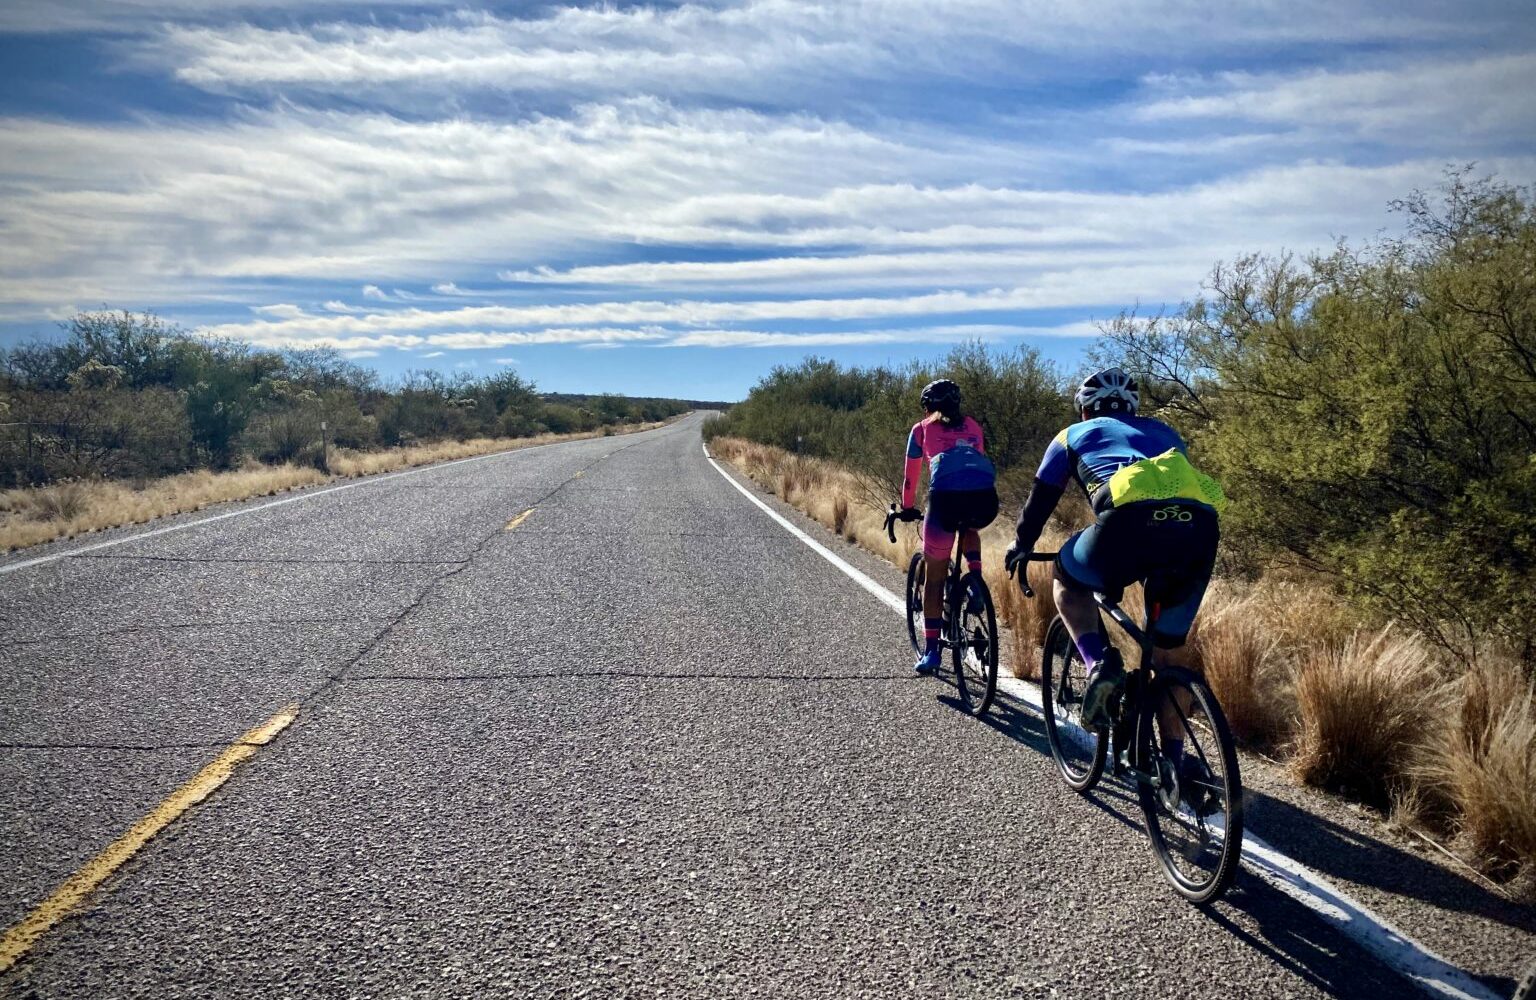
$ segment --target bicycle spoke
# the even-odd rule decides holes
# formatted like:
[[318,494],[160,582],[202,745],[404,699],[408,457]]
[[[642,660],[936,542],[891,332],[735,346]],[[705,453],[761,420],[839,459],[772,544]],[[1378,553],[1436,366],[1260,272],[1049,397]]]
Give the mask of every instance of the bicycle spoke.
[[[1141,707],[1143,751],[1158,780],[1145,783],[1139,793],[1153,846],[1173,884],[1190,900],[1205,903],[1221,892],[1235,869],[1241,849],[1241,804],[1235,757],[1217,704],[1206,686],[1191,674],[1170,669],[1171,678],[1160,675],[1152,687],[1153,700]],[[1182,750],[1172,757],[1167,752],[1171,739]],[[1236,832],[1231,843],[1227,835],[1229,826]]]

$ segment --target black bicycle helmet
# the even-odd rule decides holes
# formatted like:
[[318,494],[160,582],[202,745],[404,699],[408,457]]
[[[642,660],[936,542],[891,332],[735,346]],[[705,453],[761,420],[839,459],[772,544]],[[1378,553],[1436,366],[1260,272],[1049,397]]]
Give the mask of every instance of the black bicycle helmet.
[[1079,409],[1098,415],[1110,413],[1123,413],[1134,414],[1139,406],[1139,388],[1134,378],[1117,367],[1109,367],[1095,372],[1086,378],[1074,396],[1074,402]]
[[921,402],[925,409],[931,412],[936,411],[951,417],[959,413],[961,402],[961,393],[958,385],[950,379],[939,379],[928,384],[922,391]]

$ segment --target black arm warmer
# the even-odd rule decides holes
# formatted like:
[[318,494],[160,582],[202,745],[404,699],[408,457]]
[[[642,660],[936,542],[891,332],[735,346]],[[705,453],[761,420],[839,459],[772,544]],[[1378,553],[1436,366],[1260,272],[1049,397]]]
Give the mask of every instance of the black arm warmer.
[[1064,491],[1063,487],[1046,483],[1036,478],[1017,521],[1016,534],[1021,551],[1031,551]]

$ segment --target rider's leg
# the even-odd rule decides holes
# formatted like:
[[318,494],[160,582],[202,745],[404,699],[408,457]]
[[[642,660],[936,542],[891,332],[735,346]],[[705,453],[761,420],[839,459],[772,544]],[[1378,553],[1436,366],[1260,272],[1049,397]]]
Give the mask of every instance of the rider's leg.
[[937,663],[943,612],[944,591],[949,570],[949,554],[952,550],[955,534],[945,530],[935,517],[934,510],[935,505],[934,496],[930,494],[928,515],[923,520],[922,534],[925,563],[925,585],[923,598],[925,647],[923,656],[919,663],[919,671],[932,670]]
[[[1214,515],[1192,510],[1193,519],[1174,521],[1160,532],[1168,537],[1160,540],[1162,549],[1179,553],[1186,561],[1183,567],[1164,565],[1164,571],[1147,578],[1145,590],[1147,619],[1154,644],[1153,661],[1156,666],[1186,666],[1191,662],[1186,640],[1204,596],[1214,565],[1219,535]],[[1174,697],[1163,702],[1158,711],[1158,728],[1165,756],[1180,766],[1191,735],[1180,718],[1187,720],[1194,705],[1193,693],[1183,686],[1174,689]]]
[[1100,629],[1101,625],[1099,610],[1092,591],[1064,575],[1059,566],[1056,571],[1053,592],[1057,609],[1085,663],[1090,666],[1102,659],[1106,648]]
[[[1186,733],[1180,717],[1186,719],[1193,703],[1193,693],[1181,686],[1174,690],[1174,699],[1165,700],[1159,708],[1158,727],[1164,755],[1176,765],[1181,762],[1186,744]],[[1157,667],[1186,665],[1188,661],[1186,657],[1187,645],[1181,645],[1175,648],[1154,647],[1153,662]]]
[[[949,571],[949,560],[947,556],[936,558],[925,555],[925,568],[924,615],[928,623],[937,623],[942,617],[945,582]],[[932,624],[936,636],[939,625]]]
[[962,549],[966,562],[968,572],[980,572],[982,568],[981,545],[979,531],[972,529],[964,532],[962,536]]

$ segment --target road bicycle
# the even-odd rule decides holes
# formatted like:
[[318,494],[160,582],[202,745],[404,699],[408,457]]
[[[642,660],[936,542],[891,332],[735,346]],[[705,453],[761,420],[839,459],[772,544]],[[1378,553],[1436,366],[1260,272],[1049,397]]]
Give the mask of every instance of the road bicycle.
[[[962,572],[964,557],[960,549],[965,531],[963,524],[956,533],[956,548],[950,559],[944,590],[940,646],[950,651],[956,686],[962,706],[970,714],[978,717],[987,712],[996,694],[999,660],[999,648],[995,609],[989,590],[980,575]],[[926,562],[920,548],[910,559],[906,581],[906,609],[909,640],[914,650],[921,653],[924,647],[924,596],[926,580]],[[884,524],[891,543],[896,543],[894,525],[897,520],[918,520],[922,515],[916,510],[905,518],[893,503]]]
[[[1097,785],[1110,759],[1115,776],[1133,780],[1153,851],[1166,877],[1183,897],[1201,906],[1214,900],[1229,886],[1240,861],[1243,832],[1243,793],[1235,744],[1220,705],[1204,679],[1184,668],[1154,664],[1150,635],[1158,610],[1154,605],[1143,629],[1118,605],[1119,596],[1094,593],[1096,604],[1140,649],[1140,666],[1127,672],[1124,692],[1111,707],[1112,726],[1087,727],[1081,717],[1088,670],[1060,615],[1054,617],[1047,630],[1040,667],[1043,716],[1051,752],[1068,787],[1085,795]],[[1184,732],[1183,767],[1165,755],[1165,741]],[[1056,553],[1030,553],[1028,561],[1054,561]],[[1019,585],[1027,598],[1034,594],[1022,574]],[[1110,642],[1101,617],[1100,632]]]

